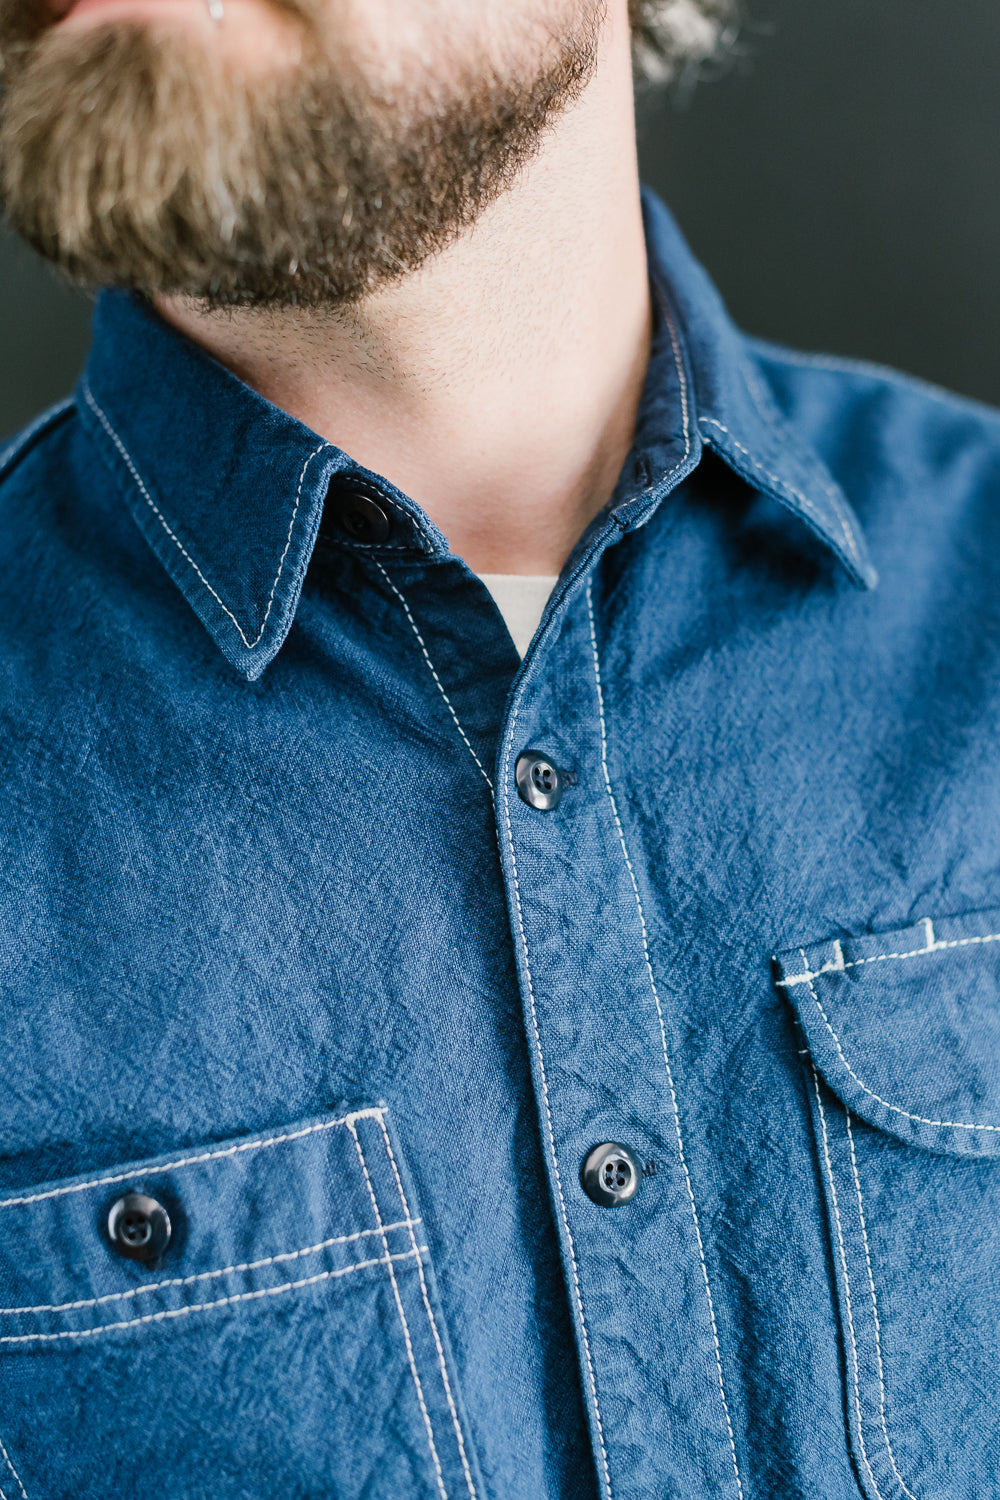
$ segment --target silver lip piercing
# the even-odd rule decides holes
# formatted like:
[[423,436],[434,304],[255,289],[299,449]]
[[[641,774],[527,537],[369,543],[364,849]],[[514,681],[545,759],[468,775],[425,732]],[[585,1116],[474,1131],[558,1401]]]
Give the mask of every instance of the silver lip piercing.
[[207,0],[207,6],[209,15],[212,21],[217,24],[221,23],[224,18],[223,0]]

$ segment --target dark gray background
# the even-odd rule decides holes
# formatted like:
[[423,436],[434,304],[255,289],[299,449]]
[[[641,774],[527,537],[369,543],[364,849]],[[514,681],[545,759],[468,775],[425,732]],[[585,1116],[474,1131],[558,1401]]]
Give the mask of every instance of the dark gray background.
[[[993,0],[756,0],[738,60],[723,80],[699,85],[692,96],[649,94],[639,104],[643,176],[665,196],[744,327],[767,338],[884,361],[1000,405],[1000,172],[1000,4]],[[63,287],[9,236],[0,238],[0,437],[69,389],[84,357],[88,335],[89,303]]]

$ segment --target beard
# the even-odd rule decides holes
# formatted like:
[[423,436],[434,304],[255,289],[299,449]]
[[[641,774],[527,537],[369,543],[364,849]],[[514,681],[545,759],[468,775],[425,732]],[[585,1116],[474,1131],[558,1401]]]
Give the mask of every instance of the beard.
[[117,24],[70,31],[38,26],[38,0],[0,0],[3,100],[0,115],[0,183],[10,224],[74,283],[193,298],[207,307],[349,306],[413,270],[460,235],[507,188],[537,149],[548,125],[582,90],[595,69],[602,0],[576,0],[571,23],[551,29],[548,48],[534,47],[533,67],[505,71],[483,59],[449,83],[391,92],[379,88],[297,0],[281,0],[281,12],[302,28],[301,60],[272,74],[247,76],[212,48],[178,30]]

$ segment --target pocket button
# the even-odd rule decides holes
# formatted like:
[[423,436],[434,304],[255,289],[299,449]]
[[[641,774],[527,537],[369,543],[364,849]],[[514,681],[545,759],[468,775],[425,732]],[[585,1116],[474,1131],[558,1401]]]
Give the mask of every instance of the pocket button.
[[172,1231],[169,1216],[161,1204],[151,1197],[142,1194],[130,1193],[120,1198],[112,1205],[108,1217],[107,1229],[112,1248],[119,1254],[130,1259],[147,1263],[157,1260],[163,1253],[169,1243]]

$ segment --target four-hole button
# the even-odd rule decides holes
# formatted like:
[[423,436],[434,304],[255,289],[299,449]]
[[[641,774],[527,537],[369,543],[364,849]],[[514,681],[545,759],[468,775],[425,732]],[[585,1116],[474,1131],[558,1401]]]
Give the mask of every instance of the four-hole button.
[[515,779],[519,795],[529,806],[542,811],[552,811],[559,805],[565,789],[571,782],[572,778],[557,766],[544,752],[530,749],[521,753],[517,760],[515,768]]
[[581,1182],[584,1190],[594,1203],[606,1207],[616,1207],[627,1203],[638,1189],[642,1176],[642,1165],[628,1146],[618,1142],[603,1142],[593,1147],[585,1158],[581,1171]]

